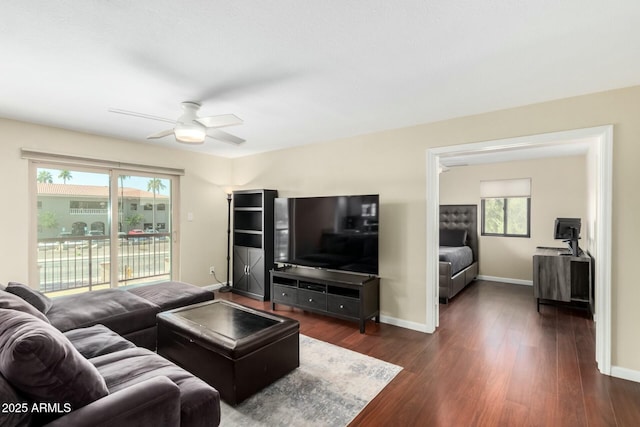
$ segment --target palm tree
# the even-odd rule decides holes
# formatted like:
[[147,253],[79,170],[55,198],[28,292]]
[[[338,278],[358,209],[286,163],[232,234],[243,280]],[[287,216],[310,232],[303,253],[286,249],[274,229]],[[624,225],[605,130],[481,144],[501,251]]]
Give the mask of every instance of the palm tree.
[[37,178],[37,182],[42,183],[53,183],[53,179],[51,174],[49,171],[45,170],[39,170]]
[[152,227],[154,231],[156,229],[155,222],[155,216],[156,202],[155,204],[156,197],[156,193],[166,188],[165,184],[163,183],[161,179],[157,178],[153,178],[148,181],[147,191],[153,191],[152,219]]
[[58,176],[58,178],[64,179],[63,180],[64,184],[66,184],[67,180],[71,180],[73,178],[69,170],[61,170]]

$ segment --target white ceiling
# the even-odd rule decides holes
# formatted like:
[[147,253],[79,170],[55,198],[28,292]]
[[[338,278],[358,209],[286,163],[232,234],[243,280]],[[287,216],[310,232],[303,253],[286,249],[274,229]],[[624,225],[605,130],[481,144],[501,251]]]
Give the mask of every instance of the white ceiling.
[[[234,1],[110,0],[56,1],[4,0],[0,8],[0,117],[15,119],[152,144],[177,147],[231,157],[418,124],[565,97],[640,84],[640,0],[414,0]],[[247,140],[241,147],[210,140],[196,147],[179,144],[171,137],[147,142],[145,136],[167,128],[167,123],[109,113],[109,108],[129,110],[174,119],[179,115],[181,101],[201,101],[201,116],[234,113],[246,122],[242,125],[223,129]]]

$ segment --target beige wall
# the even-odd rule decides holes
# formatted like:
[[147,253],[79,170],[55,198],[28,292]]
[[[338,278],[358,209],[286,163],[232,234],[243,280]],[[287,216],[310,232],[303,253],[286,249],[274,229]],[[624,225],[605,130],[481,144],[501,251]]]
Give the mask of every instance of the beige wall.
[[579,156],[518,161],[451,168],[440,176],[440,204],[478,204],[478,221],[481,222],[480,207],[480,180],[531,178],[531,238],[484,236],[479,236],[479,266],[481,275],[530,281],[532,280],[532,255],[537,246],[565,247],[564,243],[553,239],[553,225],[556,217],[579,217],[586,223],[587,199],[586,156]]
[[[188,174],[181,180],[182,279],[199,284],[212,283],[206,272],[212,260],[216,266],[226,263],[226,203],[223,192],[216,186],[231,181],[243,188],[276,188],[282,196],[360,193],[379,193],[381,198],[380,274],[382,278],[381,307],[383,314],[410,322],[424,323],[426,316],[425,299],[426,213],[426,148],[506,138],[610,124],[614,125],[613,180],[612,344],[612,365],[640,371],[640,342],[637,338],[637,326],[640,322],[640,291],[634,266],[640,234],[640,224],[637,219],[640,208],[640,169],[637,165],[640,158],[640,86],[484,114],[366,135],[232,160],[152,147],[105,138],[4,120],[0,120],[0,185],[5,203],[0,214],[3,226],[3,241],[0,247],[0,282],[11,280],[26,280],[28,219],[27,163],[19,157],[19,147],[25,147],[120,160],[141,159],[152,164],[185,168]],[[191,224],[184,220],[188,211],[195,213]]]
[[[28,282],[29,195],[28,190],[28,161],[20,158],[20,148],[28,148],[65,154],[186,169],[186,173],[180,180],[180,243],[182,247],[181,266],[181,279],[199,285],[213,284],[214,280],[208,273],[208,267],[215,264],[220,280],[226,279],[226,228],[227,208],[225,188],[218,186],[229,182],[231,166],[231,160],[184,151],[173,150],[47,127],[0,119],[0,188],[4,204],[0,212],[0,224],[3,224],[2,241],[0,248],[0,283],[11,281]],[[192,212],[194,220],[190,222],[186,221],[188,212]]]
[[614,124],[613,183],[613,242],[612,289],[613,365],[640,371],[640,344],[636,330],[640,320],[640,312],[637,308],[640,292],[634,267],[640,233],[640,227],[637,217],[640,207],[640,194],[637,189],[640,178],[640,169],[637,165],[640,154],[640,87],[633,87],[506,110],[306,146],[237,159],[233,160],[233,181],[247,188],[277,188],[283,196],[353,193],[379,193],[381,198],[380,254],[381,296],[381,309],[384,315],[422,324],[426,319],[425,296],[426,272],[425,268],[426,152],[428,148],[507,138],[610,124]]

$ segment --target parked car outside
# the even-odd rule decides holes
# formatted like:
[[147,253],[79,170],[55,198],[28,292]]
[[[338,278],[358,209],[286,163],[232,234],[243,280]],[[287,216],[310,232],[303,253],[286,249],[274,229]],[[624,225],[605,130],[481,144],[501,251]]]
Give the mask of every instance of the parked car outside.
[[[149,237],[143,237],[139,235],[142,235],[147,234],[141,229],[133,229],[128,232],[129,240],[128,238],[129,243],[146,241]],[[140,236],[141,237],[135,237],[136,236]]]

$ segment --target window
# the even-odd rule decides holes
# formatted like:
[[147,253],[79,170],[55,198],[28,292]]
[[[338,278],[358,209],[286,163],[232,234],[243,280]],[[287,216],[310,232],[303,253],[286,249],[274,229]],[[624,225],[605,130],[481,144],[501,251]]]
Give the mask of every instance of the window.
[[[174,206],[172,202],[178,176],[158,173],[126,171],[105,167],[68,166],[73,178],[73,184],[66,183],[62,177],[56,179],[63,171],[55,164],[32,162],[30,166],[36,189],[33,206],[40,208],[33,213],[37,218],[37,250],[31,256],[33,281],[38,283],[38,289],[53,296],[62,295],[70,291],[74,292],[171,280],[175,254],[171,239],[137,237],[141,224],[149,231],[161,227],[168,233],[173,231],[172,215]],[[153,203],[125,203],[125,194],[128,198],[147,197]],[[157,200],[164,208],[161,213],[154,211]],[[118,224],[117,233],[112,233],[112,221]],[[52,176],[51,180],[43,181],[45,176]],[[145,210],[136,211],[140,204]]]
[[530,179],[516,179],[518,180],[481,181],[481,213],[482,219],[481,234],[489,236],[522,237],[530,237],[530,193],[531,183]]
[[530,237],[530,198],[519,197],[521,198],[491,198],[483,199],[481,204],[482,218],[482,235],[506,236],[517,237]]

